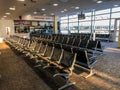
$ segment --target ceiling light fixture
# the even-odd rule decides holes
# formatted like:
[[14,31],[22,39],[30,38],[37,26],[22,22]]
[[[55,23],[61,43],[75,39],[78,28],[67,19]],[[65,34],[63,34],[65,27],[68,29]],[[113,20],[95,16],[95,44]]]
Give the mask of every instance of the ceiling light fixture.
[[61,13],[64,13],[64,11],[61,11]]
[[39,12],[35,11],[32,13],[36,14]]
[[4,14],[9,15],[11,14],[8,12]]
[[14,11],[15,10],[15,6],[10,7],[9,9]]
[[72,8],[74,8],[74,6],[69,7]]
[[31,14],[28,14],[27,17],[31,17]]
[[26,0],[16,0],[19,1],[24,2]]
[[46,16],[46,14],[43,14],[43,16]]
[[76,6],[78,7],[75,7],[75,9],[79,9],[81,7]]
[[8,16],[3,16],[5,18]]
[[120,5],[115,4],[117,5],[114,5],[114,7],[118,7]]
[[51,13],[51,15],[54,15],[54,13]]
[[47,10],[43,8],[44,9],[40,9],[43,11]]
[[64,11],[67,11],[67,9],[64,9]]
[[15,6],[11,7],[9,9],[14,11],[15,10]]
[[103,2],[104,1],[99,0],[95,3],[99,3],[98,4]]
[[56,3],[54,3],[53,6],[58,6],[58,4]]

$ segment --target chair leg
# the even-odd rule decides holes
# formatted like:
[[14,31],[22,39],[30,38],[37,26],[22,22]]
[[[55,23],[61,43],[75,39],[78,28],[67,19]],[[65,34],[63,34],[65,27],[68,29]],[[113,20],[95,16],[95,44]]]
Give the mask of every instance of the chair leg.
[[88,78],[96,74],[97,73],[93,72],[93,69],[90,69],[90,73],[86,76],[84,77],[87,78]]
[[36,68],[42,66],[40,63],[42,63],[42,60],[35,59],[35,63],[38,63],[38,65],[33,66],[36,67]]
[[71,75],[62,73],[58,73],[54,75],[53,76],[53,77],[60,76],[64,76],[66,80],[66,81],[65,85],[64,85],[57,89],[60,90],[61,90],[68,87],[73,85],[77,83],[75,82],[69,82],[69,78],[70,76]]
[[77,83],[75,82],[71,82],[67,81],[66,84],[59,88],[57,89],[60,90],[61,90],[73,85]]

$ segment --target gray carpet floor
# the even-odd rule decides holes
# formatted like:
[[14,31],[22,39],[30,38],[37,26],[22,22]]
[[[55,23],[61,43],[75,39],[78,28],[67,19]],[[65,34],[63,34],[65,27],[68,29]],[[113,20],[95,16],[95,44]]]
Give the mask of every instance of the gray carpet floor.
[[0,49],[1,53],[0,58],[0,73],[2,77],[0,79],[0,90],[53,90],[48,86],[47,86],[45,82],[37,76],[33,70],[20,58],[14,54],[10,48],[4,43],[3,43],[1,44],[0,45]]

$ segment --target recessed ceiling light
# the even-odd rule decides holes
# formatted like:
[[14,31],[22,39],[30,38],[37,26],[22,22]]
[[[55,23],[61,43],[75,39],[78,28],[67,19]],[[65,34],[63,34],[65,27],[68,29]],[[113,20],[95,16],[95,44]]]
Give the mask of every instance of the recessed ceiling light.
[[67,11],[67,9],[64,9],[64,11]]
[[74,6],[71,6],[71,8],[74,8]]
[[37,12],[35,11],[32,13],[37,14]]
[[81,7],[76,6],[78,7],[75,7],[75,9],[79,9]]
[[8,16],[3,16],[4,18]]
[[95,3],[102,3],[104,1],[99,0]]
[[47,10],[43,8],[44,9],[40,9],[43,11]]
[[53,6],[58,6],[58,4],[56,3],[54,3]]
[[64,13],[64,11],[61,11],[61,13]]
[[16,1],[21,1],[22,2],[26,0],[18,0]]
[[4,14],[9,15],[11,14],[8,12]]
[[54,15],[54,13],[51,13],[51,15]]
[[13,7],[8,8],[11,10],[15,10],[15,9],[14,5]]
[[46,16],[46,14],[43,14],[43,16]]
[[120,5],[115,4],[117,5],[114,5],[114,7],[118,7]]

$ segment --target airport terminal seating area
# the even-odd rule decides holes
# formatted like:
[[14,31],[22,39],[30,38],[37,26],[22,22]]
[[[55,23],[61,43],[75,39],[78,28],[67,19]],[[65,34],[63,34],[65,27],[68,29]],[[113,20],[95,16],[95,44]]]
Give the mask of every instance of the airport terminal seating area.
[[13,50],[18,55],[22,55],[26,58],[29,59],[29,63],[33,63],[32,64],[34,68],[39,68],[45,70],[49,68],[52,71],[54,71],[54,74],[51,76],[55,77],[60,76],[64,78],[66,82],[63,86],[59,87],[58,90],[61,90],[68,87],[69,86],[71,86],[75,84],[75,82],[70,82],[69,78],[74,72],[75,66],[77,65],[89,70],[89,74],[86,76],[83,77],[87,78],[94,75],[95,73],[93,69],[94,65],[98,62],[97,57],[97,56],[101,56],[104,54],[103,49],[99,40],[92,40],[90,34],[70,35],[54,34],[52,35],[40,35],[40,37],[33,37],[30,39],[25,38],[17,36],[11,36],[10,38],[6,38],[5,41]]

